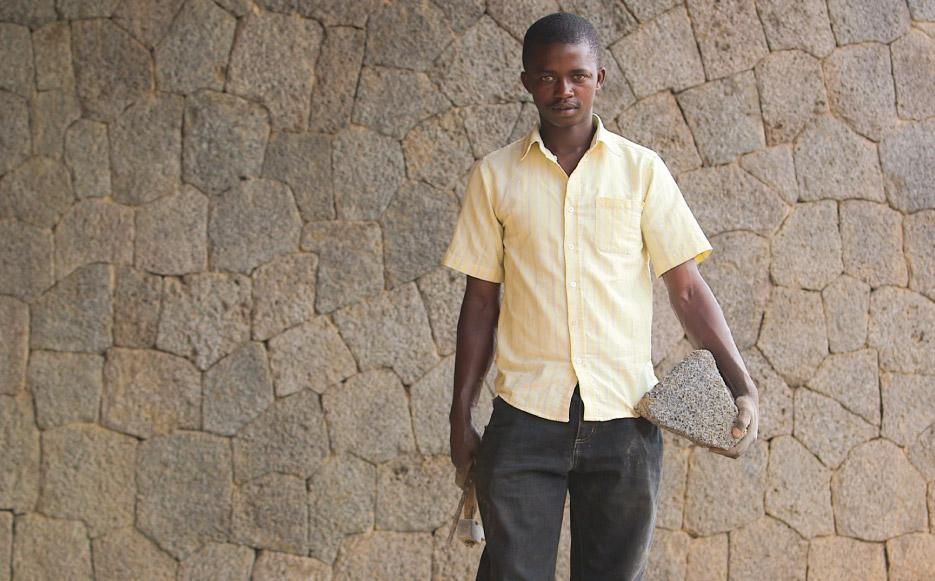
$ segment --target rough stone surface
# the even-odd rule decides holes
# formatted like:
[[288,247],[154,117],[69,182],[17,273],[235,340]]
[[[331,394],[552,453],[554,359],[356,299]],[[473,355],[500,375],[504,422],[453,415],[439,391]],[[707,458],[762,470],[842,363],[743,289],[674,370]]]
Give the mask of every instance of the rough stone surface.
[[728,558],[729,542],[727,533],[712,536],[696,538],[689,541],[685,581],[707,581],[727,579],[728,571]]
[[[249,338],[250,326],[250,306],[251,288],[250,279],[241,275],[204,272],[185,276],[181,279],[170,277],[165,280],[164,288],[163,309],[160,317],[156,341],[156,346],[160,349],[191,359],[199,369],[205,370]],[[195,318],[191,313],[199,313]]]
[[33,31],[32,36],[32,45],[36,66],[36,86],[39,91],[46,91],[52,89],[59,89],[74,88],[75,79],[72,61],[71,38],[70,26],[67,21],[55,21]]
[[29,124],[29,108],[26,100],[8,91],[0,90],[0,171],[7,172],[26,160],[31,151],[31,138]]
[[349,349],[340,336],[337,330],[327,317],[320,316],[292,328],[270,339],[269,343],[271,368],[277,396],[286,396],[308,388],[317,393],[324,393],[331,385],[339,382],[356,373],[357,365]]
[[[694,535],[705,536],[732,530],[755,520],[763,514],[763,499],[767,484],[768,443],[761,440],[754,443],[741,458],[735,460],[711,453],[702,448],[695,448],[690,459],[685,500],[684,530]],[[731,486],[723,485],[731,482]]]
[[231,55],[226,91],[262,103],[269,111],[273,128],[300,130],[307,126],[312,92],[315,80],[315,68],[322,37],[322,27],[317,21],[267,12],[256,12],[247,16],[239,28]]
[[241,182],[222,195],[212,209],[208,222],[208,235],[211,263],[215,268],[247,274],[257,267],[281,255],[298,250],[302,221],[289,186],[272,180],[256,179]]
[[935,320],[935,305],[920,295],[908,290],[890,287],[884,287],[873,292],[870,298],[870,329],[868,343],[880,352],[880,368],[893,372],[935,375],[935,339],[930,332]]
[[273,135],[269,145],[263,167],[263,176],[286,183],[291,188],[302,219],[306,221],[335,219],[335,211],[332,178],[332,158],[331,137],[322,135],[280,132]]
[[915,441],[909,448],[908,457],[912,463],[923,475],[929,481],[935,480],[935,423],[923,431]]
[[760,0],[757,5],[764,32],[771,49],[777,51],[788,49],[800,49],[820,58],[827,56],[835,47],[835,41],[824,0]]
[[836,39],[839,45],[869,42],[889,43],[908,32],[910,24],[910,12],[904,0],[828,0],[828,11]]
[[731,436],[731,427],[737,415],[737,408],[732,397],[718,371],[713,357],[709,351],[697,350],[679,363],[649,392],[635,406],[636,411],[643,417],[657,425],[670,430],[702,446],[729,450],[740,440]]
[[657,152],[666,163],[671,171],[676,174],[700,167],[702,162],[697,150],[692,134],[674,97],[666,90],[639,101],[617,117],[616,121],[625,137],[635,142],[650,148]]
[[442,9],[429,0],[401,0],[391,3],[381,3],[371,15],[368,21],[369,32],[365,60],[366,65],[379,65],[404,69],[424,70],[430,67],[437,54],[453,40],[454,36]]
[[141,269],[165,275],[181,275],[205,271],[208,257],[206,228],[208,223],[209,203],[207,197],[191,186],[185,185],[179,191],[139,208],[136,213],[135,232],[136,236],[135,255],[135,265]]
[[83,119],[75,122],[66,130],[64,138],[64,161],[70,170],[74,192],[79,199],[91,197],[106,197],[112,194],[108,135],[106,124]]
[[37,27],[56,19],[55,5],[53,0],[20,0],[18,1],[9,1],[0,6],[0,20],[15,22],[24,26],[33,26]]
[[765,498],[765,507],[768,514],[788,524],[807,539],[834,534],[834,520],[832,512],[830,485],[831,471],[824,467],[801,443],[789,436],[783,436],[773,440],[770,445],[770,456],[768,470],[768,485]]
[[55,229],[55,260],[56,278],[60,281],[79,267],[98,262],[117,264],[133,264],[134,214],[131,209],[121,205],[96,199],[86,199],[78,202],[67,211]]
[[809,544],[787,526],[765,515],[758,520],[730,533],[730,558],[729,563],[730,579],[748,579],[755,578],[767,570],[778,578],[790,581],[804,581],[806,577],[807,557]]
[[335,190],[335,201],[338,217],[343,220],[373,220],[378,219],[405,178],[405,162],[402,148],[397,141],[362,127],[353,126],[346,129],[336,136],[333,147],[334,173],[334,182],[343,186]]
[[644,22],[639,28],[613,45],[611,49],[633,90],[636,97],[641,98],[665,89],[679,91],[703,83],[705,79],[704,70],[698,48],[695,42],[688,15],[684,5],[676,7],[649,21]]
[[64,18],[71,19],[104,18],[108,18],[112,15],[120,0],[57,0],[57,8]]
[[334,314],[334,321],[363,371],[383,366],[392,368],[406,384],[411,384],[438,361],[425,309],[415,284],[410,283],[338,311]]
[[4,22],[0,24],[0,29],[3,33],[0,42],[0,54],[4,55],[3,63],[0,67],[0,88],[8,90],[26,98],[33,96],[36,91],[35,71],[33,49],[30,36],[30,31],[26,27]]
[[188,94],[200,89],[223,90],[226,70],[236,27],[236,19],[210,0],[195,0],[186,2],[154,52],[156,85],[161,90]]
[[[461,543],[452,542],[449,546],[447,539],[450,523],[437,528],[433,535],[432,579],[470,579],[475,577],[481,553],[474,547],[468,547]],[[560,538],[559,561],[568,553],[562,550],[568,545],[563,544],[565,524],[563,520],[563,530]],[[557,579],[561,572],[557,570]]]
[[707,78],[715,79],[735,74],[751,68],[764,56],[769,53],[765,36],[753,0],[734,0],[712,3],[699,0],[688,0],[687,5],[700,51]]
[[177,559],[184,559],[207,541],[226,541],[230,530],[232,482],[230,445],[227,440],[218,436],[191,432],[176,432],[140,443],[136,461],[136,476],[138,492],[136,510],[136,527]]
[[475,158],[479,158],[506,145],[511,132],[521,109],[521,105],[517,103],[504,104],[476,105],[463,108],[461,112],[465,130]]
[[842,202],[840,209],[840,221],[843,252],[844,269],[846,273],[867,283],[872,287],[887,285],[905,286],[908,282],[908,269],[906,261],[903,256],[902,215],[886,205],[854,200]]
[[897,120],[896,111],[896,95],[892,79],[889,49],[885,45],[873,43],[841,47],[825,60],[824,67],[828,88],[831,110],[844,120],[857,132],[876,142],[895,126]]
[[112,328],[113,306],[111,291],[111,267],[105,264],[97,263],[79,268],[34,302],[31,308],[30,346],[34,349],[46,349],[62,351],[102,352],[113,344]]
[[272,383],[266,351],[262,343],[246,343],[231,354],[217,363],[204,374],[203,387],[203,399],[201,407],[204,430],[222,435],[233,435],[263,412],[274,400]]
[[179,564],[170,556],[160,549],[155,543],[132,528],[123,528],[93,540],[92,548],[95,579],[103,581],[119,581],[127,579],[145,579],[155,581],[175,581]]
[[930,298],[935,299],[935,256],[932,252],[932,240],[935,240],[935,211],[920,211],[904,218],[903,223],[904,243],[910,276],[909,285],[911,289],[924,294]]
[[345,535],[365,532],[373,528],[376,485],[376,468],[367,462],[351,454],[342,454],[331,457],[309,481],[308,489],[309,525],[309,541],[310,555],[330,564],[334,562],[341,542]]
[[72,25],[72,46],[77,90],[83,116],[99,121],[109,122],[128,106],[153,88],[153,74],[150,53],[129,35],[110,21],[102,19],[76,20]]
[[0,572],[0,578],[4,581],[10,581],[12,573],[12,555],[14,518],[12,512],[2,511],[0,514]]
[[927,529],[924,481],[899,448],[887,440],[879,439],[860,445],[852,450],[846,463],[832,478],[832,491],[836,525],[839,534],[869,541],[881,541],[906,533],[923,532]]
[[[935,81],[935,39],[917,30],[912,30],[907,35],[893,43],[891,47],[893,71],[897,101],[897,108],[900,117],[919,120],[935,116],[935,96],[929,89]],[[930,19],[935,20],[935,15]]]
[[0,394],[7,395],[15,395],[21,391],[26,384],[27,368],[27,359],[29,352],[29,312],[26,304],[12,297],[0,296]]
[[50,158],[40,156],[33,158],[11,171],[0,179],[0,218],[14,218],[39,228],[52,229],[72,203],[74,198],[68,171],[64,164]]
[[27,393],[16,397],[0,396],[0,448],[5,452],[0,458],[0,507],[21,514],[33,510],[39,496],[40,476],[40,441],[39,432],[35,424],[33,402]]
[[933,376],[909,375],[890,373],[883,373],[881,380],[881,393],[883,408],[881,435],[899,445],[908,447],[932,423],[935,416],[935,401],[932,397]]
[[777,287],[773,291],[770,307],[766,310],[757,345],[776,370],[789,384],[794,386],[802,384],[812,376],[828,352],[828,342],[824,325],[822,304],[820,293]]
[[250,581],[255,558],[254,550],[246,546],[227,543],[207,543],[180,563],[178,581],[214,581],[218,579],[223,579],[231,581]]
[[681,2],[677,0],[627,0],[626,4],[630,11],[632,12],[639,22],[646,22],[661,14]]
[[68,520],[48,518],[36,513],[16,517],[12,557],[13,581],[65,579],[79,581],[92,581],[94,577],[91,559],[91,544],[85,527],[82,523]]
[[445,356],[454,353],[456,346],[456,332],[457,324],[460,314],[460,308],[466,283],[466,279],[463,274],[445,267],[440,267],[418,279],[417,283],[424,302],[431,326],[433,335],[439,354]]
[[103,374],[104,358],[100,355],[47,351],[34,351],[30,356],[28,381],[29,390],[33,397],[36,409],[36,420],[39,427],[44,430],[72,423],[92,423],[98,420],[103,384]]
[[880,153],[887,199],[894,208],[904,212],[915,212],[919,210],[935,208],[935,189],[922,170],[925,165],[935,163],[935,119],[924,122],[902,124],[880,143]]
[[822,201],[795,205],[793,212],[773,239],[771,247],[772,257],[771,273],[773,281],[780,285],[811,290],[820,290],[839,276],[844,268],[842,257],[842,242],[838,227],[838,205],[833,201]]
[[216,195],[236,184],[242,176],[259,176],[270,130],[268,113],[262,106],[230,94],[207,91],[200,91],[186,98],[184,117],[183,154],[183,177],[184,181],[211,195]]
[[[449,107],[448,100],[438,90],[427,76],[421,72],[375,66],[362,68],[353,113],[353,121],[386,135],[401,139],[416,124],[421,120],[443,111]],[[385,115],[388,110],[393,110],[393,115]]]
[[663,450],[663,474],[659,490],[659,501],[656,519],[656,526],[664,529],[677,530],[682,528],[685,499],[686,483],[690,450],[676,446],[664,445]]
[[447,188],[453,185],[457,178],[470,168],[474,161],[461,115],[451,109],[450,111],[430,118],[420,123],[408,132],[402,143],[406,160],[407,174],[410,179],[422,180],[438,188]]
[[657,529],[654,535],[649,557],[645,572],[648,579],[684,579],[687,572],[687,566],[688,546],[690,542],[690,536],[681,531],[672,532],[662,529]]
[[840,404],[832,399],[807,389],[798,389],[795,394],[795,437],[807,447],[829,468],[836,469],[845,459],[852,448],[879,435],[879,428],[866,422],[858,416],[848,411]]
[[334,133],[342,129],[350,122],[365,45],[365,35],[364,31],[348,27],[330,27],[326,29],[317,66],[318,78],[312,96],[309,129],[329,133]]
[[870,286],[864,282],[845,275],[843,275],[823,289],[822,296],[825,312],[825,318],[830,350],[835,353],[857,350],[866,345],[869,319],[870,295]]
[[636,98],[611,51],[605,48],[602,52],[601,63],[606,72],[603,85],[596,95],[593,108],[593,112],[611,124],[609,128],[618,133],[617,128],[612,125],[615,118],[628,107],[636,102]]
[[262,415],[242,429],[233,440],[234,468],[237,482],[247,481],[271,472],[293,475],[305,479],[309,478],[321,464],[329,450],[329,441],[323,414],[316,394],[309,389],[277,400]]
[[774,52],[763,59],[757,66],[755,70],[766,139],[769,144],[791,142],[798,136],[812,118],[829,110],[827,93],[825,87],[820,60],[798,50]]
[[417,455],[399,457],[378,467],[377,474],[376,515],[376,528],[382,530],[393,530],[405,532],[431,531],[450,520],[452,507],[456,507],[461,493],[453,481],[454,470],[448,457],[438,456],[424,459]]
[[[323,563],[315,559],[272,551],[262,551],[256,560],[253,570],[252,581],[275,581],[291,579],[300,579],[310,581],[328,581],[332,578],[330,569]],[[380,569],[373,569],[369,572],[376,571]]]
[[559,6],[557,0],[488,0],[488,12],[499,25],[517,39],[522,39],[527,29],[531,23],[548,14],[559,11]]
[[265,340],[291,327],[311,319],[314,315],[316,275],[318,260],[315,255],[302,253],[285,255],[257,268],[251,276],[254,302],[252,317],[252,332],[254,340]]
[[308,552],[308,509],[306,499],[306,489],[304,480],[291,475],[267,474],[261,477],[242,484],[235,489],[233,497],[232,526],[231,536],[234,540],[254,547],[304,555]]
[[798,200],[798,194],[793,157],[791,148],[786,146],[776,146],[755,151],[740,157],[740,166],[746,171],[770,187],[776,190],[786,202],[792,204]]
[[883,545],[869,543],[845,537],[830,536],[811,540],[807,561],[809,579],[824,581],[845,581],[852,578],[855,572],[859,571],[862,579],[869,581],[886,581],[887,576],[886,558]]
[[159,315],[161,308],[163,281],[161,277],[127,267],[115,267],[114,307],[114,345],[124,347],[149,348],[155,345]]
[[28,301],[39,295],[53,284],[52,236],[50,232],[36,228],[15,220],[0,220],[0,293],[9,294]]
[[886,544],[886,551],[892,565],[889,572],[890,580],[902,580],[923,579],[935,577],[935,562],[930,558],[935,551],[935,536],[930,534],[916,533],[888,540]]
[[116,24],[128,32],[148,48],[153,48],[165,35],[172,25],[173,19],[178,13],[185,0],[168,0],[164,2],[153,3],[146,0],[123,0],[114,12],[113,19]]
[[378,223],[369,222],[348,222],[344,223],[328,222],[315,222],[307,225],[302,234],[301,249],[318,253],[319,259],[315,305],[317,313],[328,313],[370,296],[377,295],[384,289],[382,231]]
[[791,435],[793,431],[793,412],[794,408],[793,391],[772,367],[759,351],[755,347],[741,353],[750,374],[759,391],[759,414],[758,439],[767,440],[780,435]]
[[823,361],[815,375],[808,383],[808,387],[834,399],[848,410],[859,415],[872,424],[880,426],[880,391],[878,377],[878,358],[876,350],[864,349],[859,351],[831,355]]
[[431,577],[432,559],[432,546],[431,535],[426,533],[374,532],[367,534],[348,537],[342,544],[341,550],[334,568],[333,581],[344,581],[367,578],[375,571],[379,571],[388,579],[427,579]]
[[61,160],[63,153],[63,138],[68,126],[80,118],[80,108],[74,89],[70,88],[65,90],[55,89],[40,92],[35,95],[30,104],[30,113],[32,125],[32,139],[33,153],[50,157]]
[[795,145],[795,161],[801,199],[808,201],[826,198],[835,199],[858,198],[884,202],[883,185],[876,149],[873,144],[864,140],[833,117],[825,116],[815,119],[798,138]]

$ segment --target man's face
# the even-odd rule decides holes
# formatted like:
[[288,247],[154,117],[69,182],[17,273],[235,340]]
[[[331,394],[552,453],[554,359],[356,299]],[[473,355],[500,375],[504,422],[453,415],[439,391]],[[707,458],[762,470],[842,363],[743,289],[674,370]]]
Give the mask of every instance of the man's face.
[[590,125],[593,100],[596,92],[602,85],[605,72],[598,64],[598,60],[587,43],[569,44],[554,43],[536,46],[527,57],[526,70],[520,75],[524,86],[531,95],[540,115],[541,122],[559,127],[571,127],[583,122]]

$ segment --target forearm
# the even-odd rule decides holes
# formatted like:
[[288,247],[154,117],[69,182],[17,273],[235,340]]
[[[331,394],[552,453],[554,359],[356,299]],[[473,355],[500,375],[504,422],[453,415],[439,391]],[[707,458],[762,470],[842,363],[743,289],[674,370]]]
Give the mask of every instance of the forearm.
[[[469,278],[464,300],[462,304],[458,325],[453,394],[450,415],[452,421],[470,419],[472,409],[476,402],[493,358],[496,326],[499,315],[498,285],[488,286],[493,284]],[[478,293],[478,286],[482,292]]]

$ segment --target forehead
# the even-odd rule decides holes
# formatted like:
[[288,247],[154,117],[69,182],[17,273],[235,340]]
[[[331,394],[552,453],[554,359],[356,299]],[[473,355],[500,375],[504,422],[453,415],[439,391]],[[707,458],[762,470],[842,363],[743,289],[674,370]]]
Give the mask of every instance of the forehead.
[[583,41],[578,43],[558,43],[536,44],[531,47],[527,55],[526,69],[531,70],[587,69],[596,70],[599,66],[599,60],[588,42]]

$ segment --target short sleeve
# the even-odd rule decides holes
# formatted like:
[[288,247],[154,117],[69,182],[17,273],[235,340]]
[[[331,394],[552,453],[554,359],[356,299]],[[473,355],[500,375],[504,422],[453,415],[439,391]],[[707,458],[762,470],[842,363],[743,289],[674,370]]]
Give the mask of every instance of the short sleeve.
[[659,156],[652,153],[643,163],[643,178],[647,186],[641,220],[642,234],[656,276],[660,276],[665,272],[692,258],[699,263],[710,254],[712,247],[694,217],[673,177]]
[[485,176],[484,162],[480,161],[472,170],[455,230],[451,242],[443,259],[442,264],[470,276],[491,282],[499,283],[504,281],[503,254],[503,227],[496,214],[487,180]]

